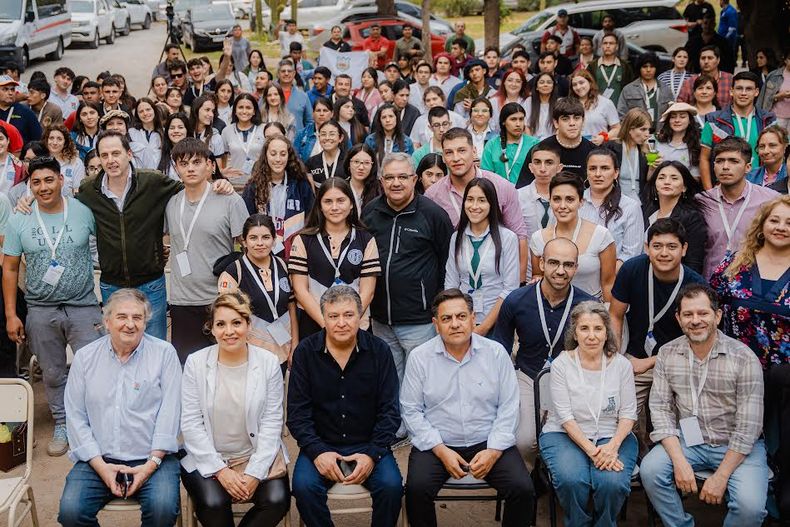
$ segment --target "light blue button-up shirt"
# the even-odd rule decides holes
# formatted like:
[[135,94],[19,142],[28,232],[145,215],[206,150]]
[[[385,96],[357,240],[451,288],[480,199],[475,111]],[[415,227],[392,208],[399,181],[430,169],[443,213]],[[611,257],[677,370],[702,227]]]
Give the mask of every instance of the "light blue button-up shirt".
[[88,461],[97,456],[104,456],[123,461],[146,459],[153,450],[177,452],[180,414],[181,369],[175,349],[168,342],[146,335],[125,364],[119,360],[111,345],[110,336],[105,336],[82,348],[76,353],[68,378],[65,394],[66,421],[70,448],[69,456],[72,461]]
[[412,444],[424,452],[442,443],[451,447],[468,447],[485,441],[490,449],[503,450],[515,445],[515,433],[518,422],[519,400],[518,386],[513,362],[501,344],[473,333],[471,347],[460,363],[448,353],[440,336],[435,337],[411,351],[408,359],[400,396],[402,418],[411,436]]

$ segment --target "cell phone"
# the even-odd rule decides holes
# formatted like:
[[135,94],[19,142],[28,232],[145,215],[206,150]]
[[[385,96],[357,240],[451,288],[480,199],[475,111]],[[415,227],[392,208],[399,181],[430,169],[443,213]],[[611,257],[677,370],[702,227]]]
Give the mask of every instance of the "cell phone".
[[468,474],[470,471],[470,466],[467,464],[463,464],[465,465],[461,465],[461,467],[462,471]]
[[344,477],[350,476],[354,471],[357,465],[357,461],[352,461],[338,460],[338,465]]
[[133,482],[133,475],[119,472],[116,476],[116,482],[120,484],[122,491],[122,498],[127,500],[127,494],[129,488]]

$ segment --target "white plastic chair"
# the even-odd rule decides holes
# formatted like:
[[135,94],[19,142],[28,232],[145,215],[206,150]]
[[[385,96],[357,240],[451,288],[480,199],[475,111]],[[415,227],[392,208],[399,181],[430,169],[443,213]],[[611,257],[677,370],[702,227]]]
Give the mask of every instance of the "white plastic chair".
[[14,423],[21,422],[27,423],[27,429],[25,471],[23,476],[0,479],[0,514],[8,510],[8,527],[18,527],[29,514],[35,527],[39,526],[33,491],[29,481],[32,471],[34,425],[33,400],[33,392],[31,386],[25,381],[20,379],[0,378],[0,422]]

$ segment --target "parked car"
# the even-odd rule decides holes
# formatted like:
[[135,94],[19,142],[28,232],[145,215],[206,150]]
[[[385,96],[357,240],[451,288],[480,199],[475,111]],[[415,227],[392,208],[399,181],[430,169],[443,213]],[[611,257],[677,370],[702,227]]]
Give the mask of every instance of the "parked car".
[[131,16],[129,10],[117,0],[108,0],[113,13],[115,31],[119,35],[126,36],[130,34],[131,30]]
[[142,29],[148,29],[150,28],[153,16],[150,8],[144,0],[121,0],[120,2],[122,6],[126,8],[129,14],[131,25],[138,25]]
[[47,1],[27,0],[4,0],[0,5],[0,57],[7,60],[13,60],[23,72],[31,59],[45,57],[51,60],[61,60],[65,47],[70,46],[72,38],[70,24],[71,15],[66,0],[51,0]]
[[[410,25],[413,29],[413,36],[419,39],[422,38],[422,33],[421,24],[416,24],[398,17],[378,17],[355,22],[351,22],[345,25],[343,37],[351,46],[353,51],[361,51],[364,39],[368,37],[370,33],[370,26],[375,23],[381,25],[381,35],[389,40],[394,41],[402,37],[402,33],[404,25]],[[431,34],[431,54],[435,55],[440,52],[444,51],[445,37],[437,35]],[[387,61],[392,60],[394,52],[393,46],[388,51]]]
[[[240,18],[247,18],[251,17],[254,11],[254,4],[252,0],[229,0],[234,13],[235,17]],[[265,1],[262,1],[262,8],[266,5]]]
[[[503,34],[500,38],[500,48],[504,48],[512,40],[528,37],[533,34],[542,34],[556,24],[556,13],[561,9],[565,9],[569,15],[569,25],[577,29],[600,30],[604,15],[613,15],[617,28],[623,33],[627,40],[649,50],[671,52],[678,47],[685,45],[687,38],[687,23],[676,7],[678,0],[593,0],[578,3],[572,2],[551,6],[533,16],[512,32]],[[476,49],[483,49],[481,40],[476,42]]]
[[166,0],[145,0],[146,3],[151,11],[154,22],[160,20],[164,15],[164,10],[166,6]]
[[71,12],[72,42],[87,42],[92,49],[98,48],[100,40],[104,40],[108,44],[113,44],[115,37],[114,14],[107,0],[70,0],[69,5]]
[[[308,44],[309,48],[315,51],[319,51],[321,47],[330,37],[330,28],[335,25],[345,26],[349,23],[379,18],[377,6],[369,4],[354,4],[356,5],[334,19],[314,24],[311,30],[313,35],[309,40]],[[422,26],[422,12],[420,7],[405,1],[395,1],[398,17],[416,26]],[[454,32],[450,23],[432,14],[431,13],[430,28],[432,34],[447,38]]]
[[220,3],[204,6],[197,6],[187,11],[181,23],[184,44],[195,52],[210,49],[221,49],[225,38],[229,35],[236,22],[233,12],[229,4],[225,3]]

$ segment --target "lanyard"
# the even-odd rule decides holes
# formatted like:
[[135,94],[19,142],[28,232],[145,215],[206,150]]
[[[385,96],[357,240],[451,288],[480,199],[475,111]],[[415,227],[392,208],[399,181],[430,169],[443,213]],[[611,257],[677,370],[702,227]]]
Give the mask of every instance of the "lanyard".
[[628,167],[630,174],[632,192],[636,192],[637,188],[636,182],[639,175],[639,153],[637,148],[630,149],[625,145],[623,145],[623,161]]
[[[580,218],[577,218],[577,223],[573,233],[571,241],[575,244],[577,241],[577,239],[581,229],[582,222]],[[557,239],[557,234],[556,232],[557,226],[555,222],[554,227],[554,232],[552,240],[553,239]]]
[[558,326],[553,340],[550,339],[543,303],[541,292],[541,280],[535,286],[538,309],[543,332],[546,342],[549,346],[549,360],[553,355],[553,351],[562,334],[573,303],[574,295],[574,289],[571,285],[569,295],[566,301],[566,306]]
[[612,69],[611,75],[607,75],[605,69],[605,65],[599,63],[599,69],[604,80],[606,84],[606,88],[609,88],[617,72],[619,65],[615,62]]
[[[482,273],[483,262],[494,244],[489,236],[490,233],[486,233],[481,247],[483,247],[482,251],[478,248],[479,260],[476,271],[473,271],[472,266],[472,260],[474,253],[471,241],[471,235],[467,235],[467,244],[465,244],[465,255],[469,274],[472,282],[475,286],[475,289]],[[471,254],[468,252],[471,248]]]
[[680,81],[676,84],[675,79],[676,77],[674,68],[670,72],[670,88],[672,92],[674,100],[677,100],[682,85],[684,80],[685,74],[685,70],[681,75]]
[[655,323],[662,318],[673,303],[681,287],[684,277],[684,266],[681,264],[678,280],[669,298],[657,315],[655,314],[654,297],[654,278],[652,264],[649,264],[648,273],[648,300],[649,322],[648,333],[652,333]]
[[189,225],[188,230],[184,229],[183,221],[185,205],[187,199],[185,193],[180,204],[179,221],[179,227],[184,240],[184,246],[183,251],[186,252],[191,238],[192,233],[199,215],[204,205],[210,190],[210,186],[207,182],[205,185],[205,189]]
[[707,359],[701,363],[700,383],[699,387],[695,387],[693,371],[694,355],[693,351],[689,348],[687,351],[689,364],[689,383],[692,399],[692,413],[695,417],[698,415],[699,407],[699,398],[703,390],[707,377],[709,363]]
[[259,271],[253,267],[246,254],[242,256],[242,260],[263,294],[269,306],[274,321],[279,318],[277,307],[279,300],[280,291],[278,273],[278,267],[276,258],[273,254],[270,255],[273,271],[273,283],[272,281],[274,299],[272,299],[261,280]]
[[646,108],[650,110],[652,107],[650,103],[651,96],[650,94],[652,91],[652,97],[656,97],[657,100],[658,85],[657,83],[651,91],[645,83],[641,83],[645,98]]
[[40,123],[44,111],[46,107],[46,102],[45,102],[38,114],[37,119]]
[[336,264],[330,252],[327,248],[323,241],[323,237],[320,233],[316,236],[319,244],[328,260],[334,269],[335,271],[334,278],[336,285],[340,279],[340,268],[351,246],[355,239],[356,233],[355,227],[351,231],[349,243],[339,256]]
[[515,164],[518,159],[523,147],[524,143],[525,136],[523,134],[519,141],[519,143],[513,159],[513,163],[512,165],[508,159],[505,163],[506,171],[506,179],[510,180],[510,175],[513,168]]
[[334,177],[339,160],[339,156],[336,152],[335,158],[333,162],[331,174],[330,174],[327,163],[325,152],[322,152],[322,160],[325,180],[327,180]]
[[744,135],[744,129],[742,119],[741,117],[733,112],[734,117],[742,138],[749,142],[752,128],[754,112],[752,112],[745,118],[747,122],[746,131]]
[[743,203],[740,208],[736,216],[732,225],[728,221],[724,209],[722,201],[723,199],[720,192],[718,200],[718,206],[723,225],[728,242],[727,245],[727,251],[729,252],[733,249],[731,248],[734,231],[738,226],[743,215],[749,204],[751,196],[751,184],[747,183],[749,185],[749,189]]
[[237,138],[241,144],[241,147],[245,154],[245,158],[249,158],[249,152],[254,135],[257,130],[257,124],[250,129],[247,136],[247,141],[243,140],[243,134],[240,134],[237,126],[234,126],[234,131]]
[[63,198],[62,197],[63,207],[63,225],[54,242],[50,238],[48,230],[45,225],[41,216],[37,201],[33,207],[36,215],[37,221],[40,227],[46,243],[51,251],[51,260],[55,261],[56,250],[59,245],[66,230],[66,225],[68,217],[68,200]]
[[[598,437],[598,432],[600,416],[604,399],[605,378],[607,366],[606,355],[602,351],[601,356],[601,374],[597,408],[595,411],[590,404],[590,398],[586,398],[586,403],[595,422],[596,431],[593,443],[597,443]],[[580,377],[579,382],[586,387],[585,379],[579,356],[580,352],[578,348],[574,352],[575,363]]]

